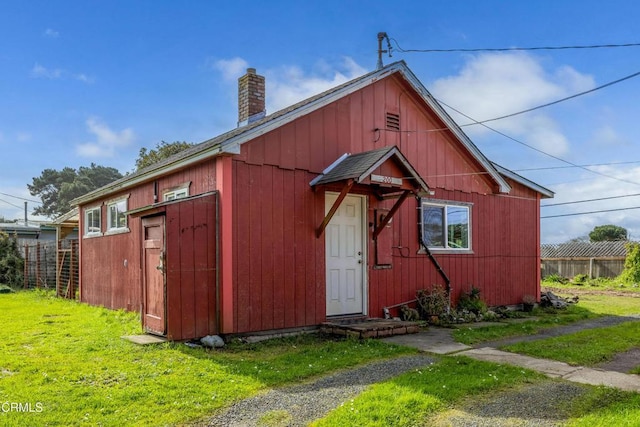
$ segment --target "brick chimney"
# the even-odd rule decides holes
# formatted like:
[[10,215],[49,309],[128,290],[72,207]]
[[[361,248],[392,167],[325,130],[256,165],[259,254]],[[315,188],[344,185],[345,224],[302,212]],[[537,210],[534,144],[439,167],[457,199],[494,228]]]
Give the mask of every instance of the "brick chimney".
[[266,113],[265,104],[265,77],[256,74],[256,68],[248,68],[246,74],[238,79],[238,127],[243,126],[256,121],[264,117]]

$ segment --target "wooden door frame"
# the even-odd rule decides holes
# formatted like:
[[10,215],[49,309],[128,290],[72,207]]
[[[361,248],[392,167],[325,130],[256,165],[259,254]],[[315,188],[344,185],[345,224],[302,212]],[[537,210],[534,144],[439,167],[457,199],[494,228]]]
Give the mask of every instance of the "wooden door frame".
[[[362,286],[362,314],[368,316],[369,303],[368,305],[369,289],[368,260],[369,259],[368,216],[368,196],[364,194],[353,193],[349,193],[344,197],[349,196],[360,198],[361,202],[361,236],[362,258],[361,274]],[[324,208],[323,212],[326,212],[327,200],[327,195],[338,197],[340,197],[340,193],[326,190],[324,200]],[[325,295],[326,295],[328,283],[328,278],[326,274],[326,267],[325,268],[325,277],[324,281],[325,287]],[[325,266],[327,259],[326,239],[325,240]],[[327,305],[325,302],[325,316],[327,311]],[[332,315],[329,317],[337,316],[341,315]],[[330,221],[326,221],[328,226]]]
[[145,322],[147,297],[146,274],[147,262],[145,252],[145,221],[160,218],[162,218],[163,247],[160,252],[164,254],[164,262],[165,270],[163,273],[163,331],[161,335],[165,336],[168,330],[167,315],[167,294],[166,255],[167,244],[166,239],[166,218],[164,212],[164,213],[147,216],[141,218],[141,259],[142,263],[141,276],[141,293],[142,297],[141,304],[141,324],[145,333],[160,334],[159,332],[146,329]]

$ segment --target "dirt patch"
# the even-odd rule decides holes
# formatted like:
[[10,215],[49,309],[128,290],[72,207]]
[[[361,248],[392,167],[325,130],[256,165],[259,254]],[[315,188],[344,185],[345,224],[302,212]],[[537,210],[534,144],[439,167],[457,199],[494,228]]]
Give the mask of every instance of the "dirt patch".
[[640,292],[636,291],[628,290],[605,289],[591,288],[587,286],[583,288],[576,288],[568,289],[549,287],[545,286],[542,290],[543,292],[550,291],[556,294],[567,295],[567,294],[576,295],[605,295],[625,297],[634,298],[640,298]]

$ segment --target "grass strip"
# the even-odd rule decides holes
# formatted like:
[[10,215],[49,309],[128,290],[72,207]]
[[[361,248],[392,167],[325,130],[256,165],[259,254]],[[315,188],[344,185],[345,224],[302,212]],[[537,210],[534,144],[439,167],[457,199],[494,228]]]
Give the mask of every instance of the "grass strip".
[[494,325],[475,327],[460,327],[453,332],[453,336],[455,340],[464,344],[471,345],[477,344],[483,342],[518,336],[538,334],[542,329],[556,326],[569,324],[582,320],[599,317],[599,314],[578,305],[572,305],[564,310],[546,309],[536,308],[532,313],[533,318],[531,320],[505,321],[498,325]]
[[616,353],[626,352],[632,348],[640,346],[640,322],[632,321],[609,327],[585,330],[571,334],[530,342],[523,342],[505,346],[500,348],[508,351],[528,355],[534,357],[562,361],[572,365],[591,366],[611,360]]
[[405,426],[424,425],[425,418],[445,409],[452,404],[470,396],[488,393],[527,383],[544,380],[542,375],[525,369],[475,360],[461,356],[459,357],[445,357],[432,365],[406,373],[388,381],[371,386],[368,390],[333,411],[324,418],[313,423],[313,427],[326,427],[350,425],[367,426]]

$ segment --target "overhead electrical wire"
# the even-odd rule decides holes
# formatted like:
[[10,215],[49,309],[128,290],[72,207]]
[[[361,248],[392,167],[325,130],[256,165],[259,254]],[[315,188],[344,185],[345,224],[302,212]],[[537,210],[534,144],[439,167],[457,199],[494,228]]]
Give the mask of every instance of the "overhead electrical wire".
[[564,202],[549,204],[541,205],[541,207],[550,207],[566,205],[583,203],[599,201],[617,199],[631,197],[635,197],[640,196],[640,193],[636,193],[634,194],[623,195],[615,196],[611,196],[607,197],[590,199],[575,201],[568,202]]
[[588,94],[613,85],[638,76],[640,75],[640,71],[613,81],[589,90],[578,93],[564,98],[527,109],[498,117],[493,118],[462,125],[460,125],[461,127],[466,126],[476,125],[508,118],[543,108],[550,106],[581,96]]
[[41,202],[36,200],[24,198],[22,197],[0,192],[0,195],[2,195],[18,199],[29,202],[41,204]]
[[585,212],[572,213],[564,214],[553,215],[541,216],[540,218],[542,219],[553,218],[573,216],[584,215],[590,214],[601,213],[621,211],[629,210],[640,209],[640,206],[636,207],[632,207],[612,209],[600,210]]
[[[532,171],[537,171],[557,169],[573,168],[577,166],[567,166],[557,166],[547,167],[531,168],[515,169],[511,169],[515,172]],[[616,165],[631,164],[636,164],[640,163],[640,161],[627,161],[623,162],[616,162],[602,163],[594,164],[578,165],[581,167],[608,166]]]
[[486,123],[481,123],[471,117],[451,106],[440,100],[438,100],[439,103],[469,119],[494,132],[504,137],[535,151],[577,168],[579,168],[594,174],[611,179],[636,185],[640,185],[640,183],[616,177],[605,174],[574,163],[534,147],[485,124]]
[[0,199],[0,202],[3,202],[14,207],[19,208],[17,209],[21,209],[24,207],[16,205],[12,203],[2,199]]
[[557,50],[584,49],[618,48],[631,47],[636,47],[640,46],[640,43],[608,44],[584,45],[552,46],[520,47],[496,48],[464,48],[442,49],[405,49],[400,46],[397,40],[393,38],[388,38],[395,43],[397,51],[405,53],[444,53],[467,52],[492,52],[515,51]]

